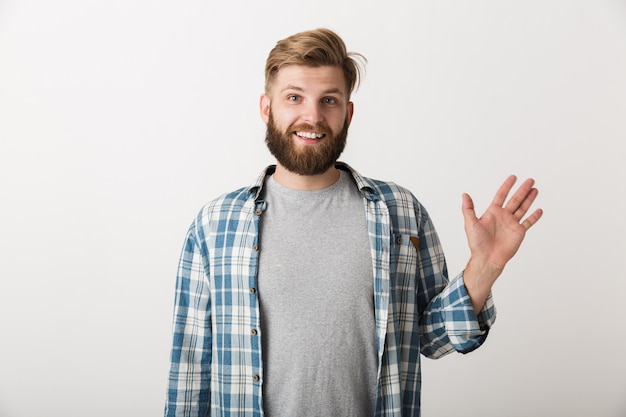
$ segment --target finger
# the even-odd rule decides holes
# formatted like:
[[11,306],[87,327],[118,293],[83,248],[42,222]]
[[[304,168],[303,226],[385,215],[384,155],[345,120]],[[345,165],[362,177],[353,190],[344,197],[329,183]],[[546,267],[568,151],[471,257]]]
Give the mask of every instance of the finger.
[[470,224],[477,220],[475,212],[474,204],[472,198],[467,194],[463,192],[462,199],[462,211],[464,219],[466,224]]
[[538,189],[532,188],[526,196],[517,210],[513,213],[515,218],[519,221],[527,212],[532,204],[535,200],[538,194]]
[[[511,198],[506,205],[506,208],[512,213],[514,213],[522,206],[526,199],[533,189],[534,179],[530,178],[521,184],[518,189]],[[527,206],[526,210],[529,208]]]
[[543,210],[541,209],[536,209],[522,224],[522,225],[525,229],[526,230],[530,229],[542,216],[543,214]]
[[500,187],[496,193],[494,199],[492,200],[492,204],[497,206],[502,207],[511,189],[515,183],[517,179],[515,175],[510,175],[504,182]]

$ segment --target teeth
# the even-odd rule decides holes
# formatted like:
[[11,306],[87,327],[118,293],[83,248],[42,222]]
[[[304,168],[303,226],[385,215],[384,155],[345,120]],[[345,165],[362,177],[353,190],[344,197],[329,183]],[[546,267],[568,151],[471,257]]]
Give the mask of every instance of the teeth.
[[319,139],[323,137],[324,135],[322,134],[310,132],[296,132],[296,133],[298,136],[310,139]]

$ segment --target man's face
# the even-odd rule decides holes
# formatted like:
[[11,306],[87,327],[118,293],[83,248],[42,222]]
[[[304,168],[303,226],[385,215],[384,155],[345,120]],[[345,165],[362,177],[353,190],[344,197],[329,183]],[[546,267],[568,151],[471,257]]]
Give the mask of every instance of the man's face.
[[349,125],[352,116],[353,106],[347,99],[346,83],[343,72],[340,68],[327,66],[315,67],[292,65],[280,69],[267,93],[261,97],[261,115],[267,126],[266,142],[270,151],[276,158],[278,163],[291,172],[301,175],[317,175],[325,172],[332,167],[344,149]]

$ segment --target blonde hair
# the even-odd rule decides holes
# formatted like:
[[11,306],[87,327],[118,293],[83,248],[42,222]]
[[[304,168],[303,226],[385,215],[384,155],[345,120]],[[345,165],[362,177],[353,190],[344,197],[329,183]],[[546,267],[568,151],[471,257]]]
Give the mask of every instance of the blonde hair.
[[290,65],[302,65],[314,67],[323,66],[334,66],[342,68],[346,81],[348,99],[354,89],[359,85],[364,69],[364,65],[367,61],[365,57],[359,53],[347,52],[344,41],[334,32],[328,29],[322,28],[295,34],[277,42],[276,46],[270,52],[266,62],[265,73],[265,88],[267,93],[280,68]]

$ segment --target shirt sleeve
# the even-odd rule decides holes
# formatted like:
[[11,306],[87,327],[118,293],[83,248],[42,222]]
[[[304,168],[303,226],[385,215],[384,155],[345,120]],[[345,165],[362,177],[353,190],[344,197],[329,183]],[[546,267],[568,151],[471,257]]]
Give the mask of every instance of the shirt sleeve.
[[476,315],[463,281],[463,274],[458,274],[444,289],[439,295],[432,300],[428,316],[429,328],[433,330],[437,328],[445,330],[445,337],[438,338],[438,342],[431,345],[429,349],[439,352],[451,350],[445,345],[449,345],[452,349],[461,353],[468,353],[480,347],[485,341],[491,327],[495,321],[496,313],[491,292],[480,314]]
[[427,215],[423,211],[421,227],[419,254],[420,259],[418,268],[419,280],[418,298],[421,304],[420,333],[420,347],[421,353],[428,357],[436,359],[454,351],[462,353],[468,353],[480,347],[484,342],[492,325],[495,321],[496,313],[491,292],[481,312],[477,316],[474,310],[468,293],[464,284],[462,273],[448,282],[447,270],[442,248],[433,225]]
[[211,304],[208,279],[194,224],[188,232],[180,259],[177,273],[173,321],[173,341],[167,394],[165,408],[165,416],[205,416],[209,407],[210,395],[211,346],[212,342],[211,319]]

